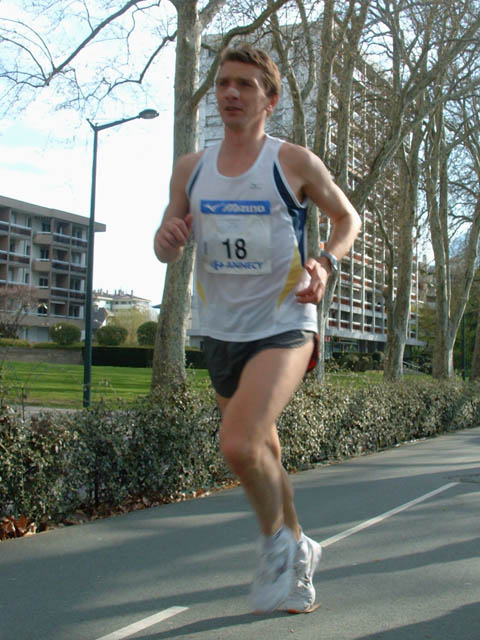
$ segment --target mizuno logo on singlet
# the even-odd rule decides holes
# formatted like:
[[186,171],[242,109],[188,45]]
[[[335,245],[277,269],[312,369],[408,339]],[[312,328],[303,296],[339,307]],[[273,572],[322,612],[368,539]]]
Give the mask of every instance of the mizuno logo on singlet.
[[270,201],[244,200],[227,201],[225,200],[201,200],[200,203],[201,212],[205,214],[209,214],[246,215],[270,215]]

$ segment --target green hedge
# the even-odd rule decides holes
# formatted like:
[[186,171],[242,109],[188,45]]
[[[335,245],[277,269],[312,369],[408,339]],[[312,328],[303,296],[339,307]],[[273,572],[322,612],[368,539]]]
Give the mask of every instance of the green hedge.
[[[170,394],[163,393],[120,410],[99,405],[87,410],[65,413],[48,412],[33,418],[30,424],[24,422],[8,408],[0,405],[0,518],[6,515],[25,516],[38,523],[60,520],[80,506],[88,511],[99,504],[120,505],[133,496],[170,502],[183,494],[220,485],[231,478],[218,448],[219,415],[212,392],[183,389]],[[318,386],[311,378],[303,384],[279,419],[279,433],[283,449],[284,464],[289,471],[306,468],[321,462],[359,455],[411,440],[457,429],[475,427],[480,424],[480,386],[471,384],[451,383],[420,383],[414,387],[405,385],[379,385],[360,390]]]
[[115,366],[136,367],[140,368],[145,367],[151,367],[153,358],[153,349],[149,347],[133,346],[129,347],[125,346],[98,346],[96,345],[92,347],[92,364],[95,366]]
[[[100,346],[94,345],[92,348],[92,364],[95,366],[109,366],[142,367],[151,367],[153,360],[153,347],[141,346]],[[185,351],[186,359],[186,367],[190,366],[197,369],[206,369],[203,352],[199,350],[187,348]]]
[[79,342],[68,345],[63,345],[53,342],[40,342],[31,344],[32,348],[40,350],[47,349],[52,349],[68,351],[80,351],[83,347],[83,343]]
[[0,347],[31,347],[31,346],[30,342],[21,339],[11,338],[0,338]]
[[345,370],[359,372],[364,372],[370,370],[382,370],[385,357],[383,352],[378,351],[371,353],[350,352],[340,353],[334,353],[333,358],[338,367]]

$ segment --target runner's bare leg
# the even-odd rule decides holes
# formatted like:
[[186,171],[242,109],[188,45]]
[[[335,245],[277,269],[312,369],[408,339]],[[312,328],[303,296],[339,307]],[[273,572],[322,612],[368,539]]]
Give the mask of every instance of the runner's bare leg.
[[288,475],[281,465],[279,441],[273,426],[303,378],[312,350],[312,343],[288,349],[267,349],[254,356],[245,366],[237,390],[231,399],[218,398],[223,417],[220,433],[220,447],[227,461],[238,476],[257,515],[262,532],[268,536],[279,530],[284,523],[299,537],[298,522],[293,504],[293,491]]

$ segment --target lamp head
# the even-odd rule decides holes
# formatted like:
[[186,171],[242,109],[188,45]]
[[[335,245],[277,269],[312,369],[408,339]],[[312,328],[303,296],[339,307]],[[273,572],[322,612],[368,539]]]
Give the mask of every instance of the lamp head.
[[156,110],[152,109],[145,109],[139,113],[138,117],[144,119],[153,119],[159,116],[159,114]]

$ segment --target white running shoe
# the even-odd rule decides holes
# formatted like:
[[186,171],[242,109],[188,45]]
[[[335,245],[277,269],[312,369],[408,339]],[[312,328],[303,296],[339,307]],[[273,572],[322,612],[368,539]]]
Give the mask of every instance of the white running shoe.
[[285,599],[291,591],[295,576],[293,564],[297,545],[293,532],[284,526],[273,536],[264,539],[257,569],[252,586],[251,596],[254,612],[269,612],[275,610]]
[[313,574],[320,560],[322,552],[321,545],[308,537],[302,532],[301,537],[297,545],[294,561],[294,568],[295,572],[294,585],[287,598],[282,604],[280,609],[293,613],[302,613],[307,612],[311,609],[315,602],[316,594],[312,580]]

